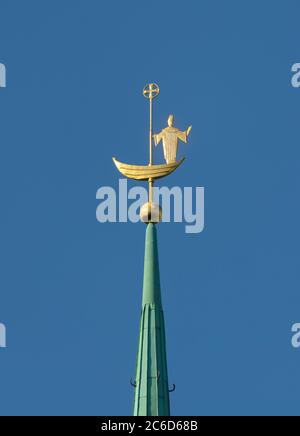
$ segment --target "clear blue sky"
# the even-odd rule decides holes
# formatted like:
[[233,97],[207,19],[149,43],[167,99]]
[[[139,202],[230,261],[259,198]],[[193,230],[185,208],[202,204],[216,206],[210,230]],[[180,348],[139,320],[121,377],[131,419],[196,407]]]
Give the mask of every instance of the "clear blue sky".
[[6,324],[8,349],[0,349],[0,414],[70,414],[131,415],[133,394],[129,381],[134,376],[140,311],[145,226],[141,224],[101,224],[96,221],[96,190],[103,185],[118,186],[118,175],[110,160],[113,155],[131,163],[147,161],[148,108],[141,94],[142,87],[151,80],[159,83],[161,90],[155,113],[155,129],[161,128],[170,112],[174,112],[179,128],[193,123],[190,144],[180,150],[187,157],[184,165],[166,181],[171,186],[205,186],[206,230],[198,235],[185,235],[183,224],[161,224],[158,229],[162,289],[166,321],[169,379],[178,389],[170,396],[173,415],[232,414],[299,414],[300,376],[300,351],[291,348],[291,324],[300,321],[299,267],[300,177],[300,89],[291,88],[291,65],[300,61],[299,1],[247,1],[65,1],[1,0],[0,33],[0,61],[7,66],[7,89],[0,89],[0,188],[1,192],[0,299],[0,322]]

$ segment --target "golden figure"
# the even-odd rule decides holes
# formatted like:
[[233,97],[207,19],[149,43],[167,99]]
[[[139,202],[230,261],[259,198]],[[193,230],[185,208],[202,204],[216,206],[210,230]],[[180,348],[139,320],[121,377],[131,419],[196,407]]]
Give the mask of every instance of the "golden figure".
[[187,144],[187,139],[190,132],[192,128],[190,125],[186,131],[181,131],[173,126],[174,119],[174,115],[169,115],[168,120],[168,127],[164,128],[159,134],[153,134],[155,146],[157,146],[162,139],[163,145],[164,157],[167,163],[168,164],[175,163],[177,154],[178,143],[178,139]]
[[[149,115],[149,161],[148,165],[134,165],[121,162],[114,158],[113,161],[120,173],[129,178],[139,180],[147,180],[149,184],[149,189],[148,202],[142,206],[140,215],[142,220],[146,223],[153,222],[155,223],[160,221],[162,217],[161,213],[161,209],[159,205],[153,202],[153,185],[155,180],[167,176],[177,169],[182,164],[184,158],[176,162],[178,139],[186,143],[192,127],[190,125],[186,131],[181,131],[173,126],[174,117],[171,114],[168,119],[168,127],[164,129],[158,134],[153,135],[152,123],[153,121],[153,99],[158,96],[160,91],[158,85],[154,83],[150,83],[144,87],[143,92],[144,97],[149,99],[149,107],[150,111]],[[161,140],[163,141],[164,155],[167,164],[153,164],[153,138],[156,146]]]

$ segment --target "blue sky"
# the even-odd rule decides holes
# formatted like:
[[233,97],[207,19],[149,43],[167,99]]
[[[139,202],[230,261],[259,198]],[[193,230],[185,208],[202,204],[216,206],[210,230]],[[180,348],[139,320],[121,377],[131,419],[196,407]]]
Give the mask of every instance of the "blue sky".
[[101,224],[95,219],[97,189],[104,185],[118,187],[118,174],[111,161],[113,155],[124,161],[144,163],[148,158],[148,107],[141,94],[144,84],[154,81],[160,85],[161,93],[155,107],[154,124],[156,131],[164,126],[168,114],[173,113],[180,129],[193,124],[189,145],[183,145],[179,152],[187,157],[184,165],[166,181],[169,186],[205,186],[205,231],[195,235],[185,235],[183,223],[161,224],[158,229],[162,291],[166,322],[169,378],[178,387],[171,397],[172,415],[299,414],[300,351],[291,347],[291,325],[300,321],[299,266],[299,203],[300,169],[299,124],[300,90],[291,87],[291,65],[300,61],[299,38],[300,2],[240,1],[65,1],[1,0],[0,33],[0,61],[7,67],[7,88],[0,90],[1,130],[0,188],[1,192],[0,299],[0,321],[7,327],[7,349],[0,349],[1,398],[0,414],[62,414],[127,415],[132,413],[133,392],[128,380],[134,376],[140,312],[145,228],[144,224]]

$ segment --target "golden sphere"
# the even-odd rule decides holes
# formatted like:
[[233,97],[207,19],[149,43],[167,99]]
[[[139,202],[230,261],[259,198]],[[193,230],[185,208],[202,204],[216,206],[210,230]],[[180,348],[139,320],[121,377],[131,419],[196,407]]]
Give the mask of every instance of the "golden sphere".
[[141,207],[140,212],[140,217],[141,221],[147,224],[148,223],[157,223],[161,221],[162,219],[162,211],[161,207],[157,204],[155,203],[147,202]]

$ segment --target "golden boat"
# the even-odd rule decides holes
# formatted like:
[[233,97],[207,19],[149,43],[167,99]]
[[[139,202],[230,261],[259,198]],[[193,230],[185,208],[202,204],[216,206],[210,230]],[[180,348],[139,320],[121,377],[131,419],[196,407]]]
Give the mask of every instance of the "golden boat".
[[113,157],[113,161],[120,173],[129,178],[137,180],[141,180],[158,179],[166,176],[170,174],[178,168],[183,162],[185,158],[183,158],[179,161],[174,162],[169,164],[151,165],[147,165],[143,166],[126,164],[118,161],[117,159]]

